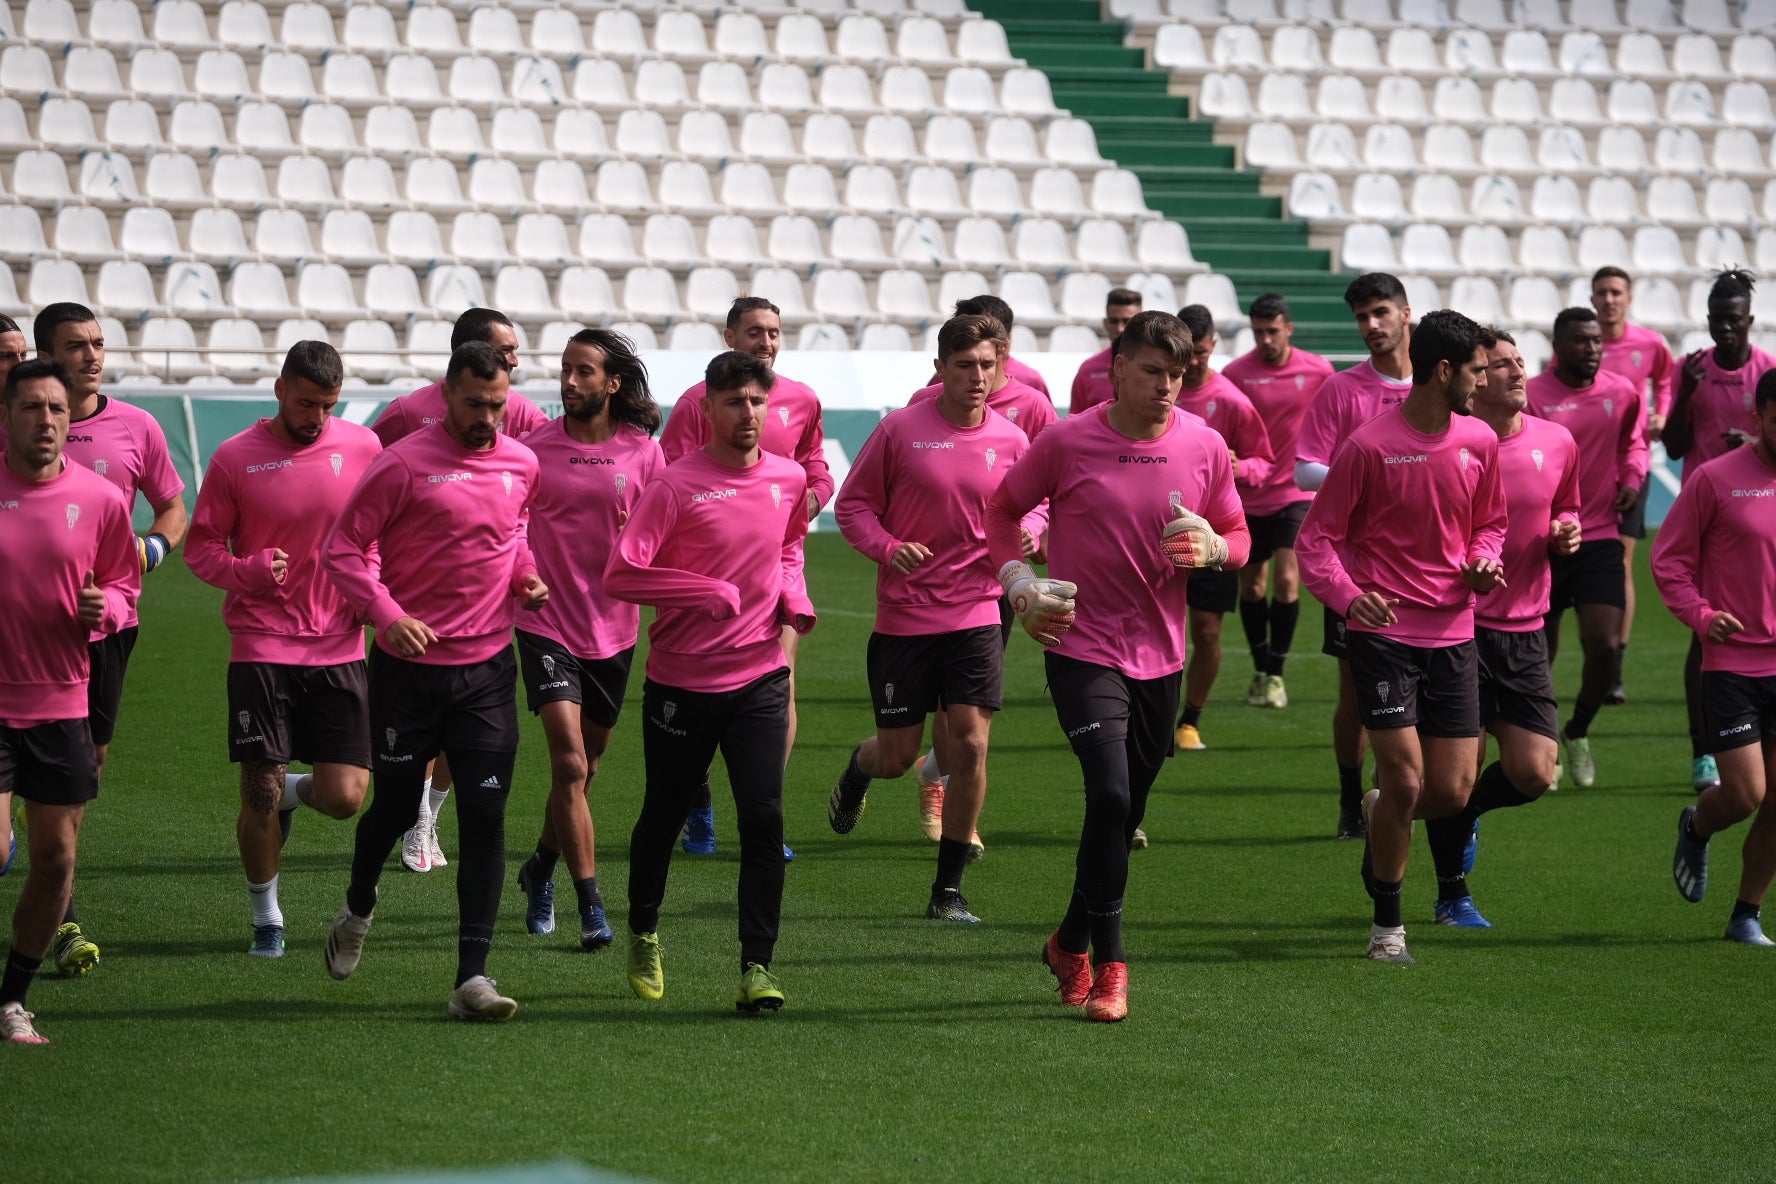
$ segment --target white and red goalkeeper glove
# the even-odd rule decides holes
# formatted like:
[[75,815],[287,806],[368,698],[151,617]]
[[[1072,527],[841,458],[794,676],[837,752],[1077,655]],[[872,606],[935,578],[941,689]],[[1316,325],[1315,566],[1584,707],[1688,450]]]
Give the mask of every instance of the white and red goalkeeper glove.
[[1162,554],[1175,566],[1181,568],[1220,568],[1228,558],[1228,548],[1225,539],[1215,532],[1207,520],[1180,505],[1173,504],[1172,517],[1163,530],[1161,541]]
[[1061,638],[1072,626],[1075,616],[1076,584],[1065,581],[1037,577],[1028,563],[1013,560],[1000,568],[999,579],[1012,608],[1027,633],[1045,647],[1058,647]]

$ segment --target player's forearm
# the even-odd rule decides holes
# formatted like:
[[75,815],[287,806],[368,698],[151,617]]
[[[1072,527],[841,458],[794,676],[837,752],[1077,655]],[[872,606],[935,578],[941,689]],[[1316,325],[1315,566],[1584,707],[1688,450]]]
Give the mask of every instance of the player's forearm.
[[985,525],[989,555],[995,571],[1008,563],[1023,560],[1021,523],[1024,516],[1034,507],[1019,504],[1017,499],[1011,496],[1002,483],[989,502],[986,510]]
[[319,560],[336,590],[358,616],[369,619],[380,631],[407,614],[395,600],[389,590],[381,581],[368,553],[370,544],[355,540],[336,526],[323,545]]
[[647,566],[634,562],[620,551],[612,552],[605,574],[605,590],[619,600],[662,608],[702,609],[715,597],[721,596],[725,590],[738,591],[726,581],[684,570]]
[[189,524],[189,516],[181,497],[175,497],[155,508],[156,512],[149,534],[159,534],[167,540],[169,549],[176,549],[186,536]]
[[1310,492],[1317,491],[1322,487],[1329,470],[1329,466],[1315,462],[1298,459],[1295,464],[1295,482],[1299,490]]
[[1211,523],[1217,534],[1221,536],[1227,547],[1227,557],[1221,567],[1229,570],[1243,567],[1250,558],[1252,538],[1244,514],[1226,520]]
[[237,557],[229,551],[223,539],[204,529],[200,515],[200,521],[187,538],[184,553],[187,566],[202,582],[225,591],[240,592],[260,591],[271,584],[271,552],[265,551],[247,556]]
[[[886,565],[899,543],[883,526],[879,516],[881,507],[852,492],[852,484],[849,480],[845,490],[833,505],[841,537],[855,550],[878,565]],[[857,481],[855,470],[851,481]]]
[[96,631],[106,634],[115,633],[131,615],[139,599],[141,584],[141,574],[133,536],[126,519],[120,516],[115,531],[106,531],[94,578],[104,597],[105,609]]
[[816,435],[803,456],[798,458],[804,470],[807,480],[807,491],[813,494],[819,507],[826,507],[831,501],[835,491],[835,483],[828,465],[824,458],[822,438]]
[[1682,393],[1674,401],[1661,436],[1667,455],[1673,459],[1682,459],[1693,446],[1694,440],[1690,398],[1687,393]]

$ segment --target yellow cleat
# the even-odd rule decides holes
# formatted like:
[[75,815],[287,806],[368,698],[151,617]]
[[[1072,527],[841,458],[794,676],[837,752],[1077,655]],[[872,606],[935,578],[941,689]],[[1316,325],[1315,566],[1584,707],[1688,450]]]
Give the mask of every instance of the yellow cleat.
[[65,976],[80,976],[89,973],[100,961],[100,948],[84,936],[76,922],[65,922],[59,927],[53,947],[55,962],[58,971]]
[[660,946],[657,933],[631,934],[627,950],[627,975],[630,986],[638,997],[647,1000],[658,1000],[663,997],[664,983]]
[[1203,741],[1198,727],[1190,724],[1180,724],[1175,733],[1175,742],[1178,749],[1182,751],[1198,751],[1206,749],[1206,745]]

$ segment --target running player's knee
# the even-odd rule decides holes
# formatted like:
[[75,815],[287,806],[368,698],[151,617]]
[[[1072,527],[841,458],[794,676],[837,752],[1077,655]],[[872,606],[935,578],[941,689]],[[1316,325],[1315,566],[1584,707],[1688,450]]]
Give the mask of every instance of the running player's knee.
[[1755,780],[1744,780],[1729,776],[1724,778],[1720,790],[1725,808],[1731,813],[1733,822],[1739,822],[1757,812],[1764,799],[1764,787]]
[[559,793],[574,793],[580,791],[590,774],[590,763],[586,754],[578,751],[564,751],[551,754],[552,791]]
[[275,762],[260,760],[250,760],[242,763],[240,786],[243,807],[251,813],[267,817],[275,815],[283,797],[283,780],[286,766]]
[[1473,786],[1472,779],[1450,778],[1446,779],[1425,779],[1418,789],[1417,813],[1420,817],[1429,818],[1445,817],[1461,810],[1466,805]]
[[962,773],[973,773],[977,775],[985,770],[988,748],[987,736],[983,733],[966,733],[952,732],[948,753],[948,770],[951,774]]
[[368,791],[369,770],[345,765],[330,769],[326,775],[316,772],[310,793],[309,805],[331,818],[343,821],[353,818],[361,808]]

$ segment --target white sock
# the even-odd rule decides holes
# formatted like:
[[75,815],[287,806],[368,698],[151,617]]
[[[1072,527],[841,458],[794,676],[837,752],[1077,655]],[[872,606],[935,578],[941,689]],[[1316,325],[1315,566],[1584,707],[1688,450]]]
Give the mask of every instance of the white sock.
[[920,775],[927,784],[934,783],[941,783],[947,780],[944,776],[939,766],[935,749],[931,749],[924,757],[920,769]]
[[426,807],[422,807],[431,820],[435,822],[436,818],[440,815],[450,790],[446,789],[441,790],[431,789],[428,782]]
[[308,804],[308,793],[312,783],[312,775],[304,774],[286,774],[282,798],[279,807],[280,812],[294,809],[301,805]]
[[249,892],[253,908],[253,922],[255,926],[270,925],[283,925],[284,919],[279,905],[277,892],[278,876],[274,875],[269,882],[262,884],[248,883]]
[[1372,939],[1394,936],[1403,937],[1405,932],[1403,925],[1390,927],[1372,924]]
[[432,778],[426,777],[424,784],[424,792],[419,803],[416,824],[422,827],[430,825],[431,821],[431,813],[428,802],[432,784]]

